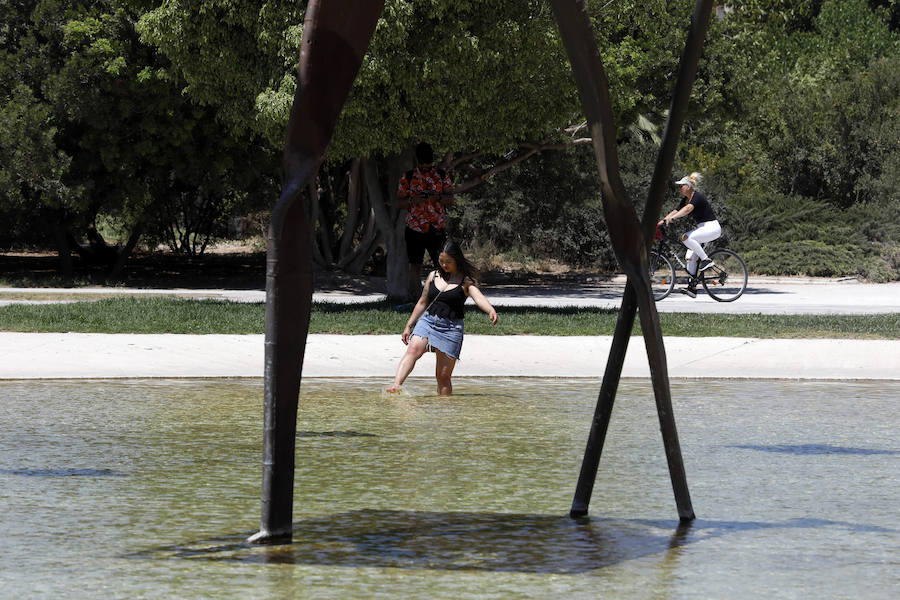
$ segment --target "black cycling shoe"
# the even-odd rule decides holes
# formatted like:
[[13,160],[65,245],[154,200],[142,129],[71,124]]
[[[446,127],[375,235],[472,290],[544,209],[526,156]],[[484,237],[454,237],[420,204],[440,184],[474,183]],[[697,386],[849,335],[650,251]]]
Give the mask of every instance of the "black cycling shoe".
[[679,289],[680,292],[690,297],[691,298],[696,298],[696,289],[692,286],[687,286],[689,287]]
[[700,262],[698,268],[698,273],[707,269],[711,267],[715,264],[711,259],[705,259]]

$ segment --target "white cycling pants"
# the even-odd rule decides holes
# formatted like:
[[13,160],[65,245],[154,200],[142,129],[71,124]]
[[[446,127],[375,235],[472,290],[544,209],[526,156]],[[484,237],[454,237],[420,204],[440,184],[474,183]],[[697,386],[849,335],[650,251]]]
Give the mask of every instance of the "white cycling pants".
[[707,259],[708,257],[701,244],[715,240],[721,236],[721,226],[717,220],[699,223],[695,228],[685,233],[682,237],[682,243],[688,248],[686,255],[688,270],[692,275],[696,275],[698,261]]

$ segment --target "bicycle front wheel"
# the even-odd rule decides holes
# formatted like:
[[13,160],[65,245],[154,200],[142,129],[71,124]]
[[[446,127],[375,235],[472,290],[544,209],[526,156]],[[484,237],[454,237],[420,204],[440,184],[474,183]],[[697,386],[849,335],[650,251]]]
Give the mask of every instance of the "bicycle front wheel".
[[701,283],[711,298],[721,302],[730,302],[739,298],[747,288],[748,274],[744,261],[734,252],[726,249],[716,249],[709,254],[709,258],[713,261],[714,265],[701,272]]
[[650,268],[649,273],[651,288],[655,302],[661,300],[668,296],[673,290],[675,283],[675,268],[672,262],[669,258],[654,251],[650,253]]

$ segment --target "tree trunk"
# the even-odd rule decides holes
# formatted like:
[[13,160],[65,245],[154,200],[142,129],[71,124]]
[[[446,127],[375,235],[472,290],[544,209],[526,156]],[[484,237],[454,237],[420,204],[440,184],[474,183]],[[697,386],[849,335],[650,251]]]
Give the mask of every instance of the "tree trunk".
[[133,229],[125,246],[121,248],[115,261],[107,277],[108,280],[117,280],[121,277],[125,264],[136,246],[142,234],[144,226],[144,222],[142,219]]
[[353,253],[353,244],[361,213],[361,198],[363,189],[360,184],[361,166],[361,159],[353,159],[348,176],[349,178],[347,197],[347,212],[340,244],[338,263],[346,264],[352,260],[347,258]]
[[[329,220],[328,216],[333,210],[323,210],[322,202],[330,203],[328,207],[330,209],[337,203],[337,197],[330,177],[322,169],[321,168],[316,180],[320,185],[324,179],[324,187],[315,187],[315,196],[317,204],[316,220],[311,225],[317,233],[318,241],[325,264],[331,268],[336,261],[333,254],[332,225]],[[313,236],[314,244],[317,237]]]
[[[380,242],[379,233],[374,210],[369,197],[365,190],[365,184],[362,180],[361,159],[356,159],[350,176],[351,182],[349,188],[347,204],[348,215],[345,221],[345,229],[342,238],[342,247],[336,268],[352,274],[360,274]],[[348,234],[348,226],[353,228],[352,233]],[[354,241],[357,237],[357,229],[359,234],[358,239],[354,246]],[[351,219],[350,214],[351,210],[355,216]]]
[[342,269],[352,274],[360,274],[366,263],[375,251],[379,235],[376,223],[374,211],[367,206],[369,215],[366,224],[364,228],[362,237],[353,250],[348,252],[336,265],[338,269]]
[[400,175],[399,161],[389,161],[388,166],[388,193],[386,198],[379,179],[376,165],[371,160],[363,160],[363,167],[366,186],[378,226],[386,248],[387,270],[386,292],[389,299],[396,301],[403,301],[409,298],[409,264],[407,259],[404,235],[405,225],[405,212],[396,207],[392,186],[396,186]]
[[307,192],[309,197],[308,210],[309,212],[307,222],[310,229],[309,236],[312,241],[312,258],[315,265],[321,268],[326,268],[330,266],[330,261],[326,260],[322,253],[320,244],[316,241],[318,236],[316,234],[317,224],[319,220],[320,206],[320,200],[315,180],[314,178],[307,186]]
[[57,250],[59,258],[59,271],[64,281],[65,285],[71,285],[73,278],[74,270],[70,244],[67,233],[67,229],[64,223],[58,222],[53,225],[53,237]]

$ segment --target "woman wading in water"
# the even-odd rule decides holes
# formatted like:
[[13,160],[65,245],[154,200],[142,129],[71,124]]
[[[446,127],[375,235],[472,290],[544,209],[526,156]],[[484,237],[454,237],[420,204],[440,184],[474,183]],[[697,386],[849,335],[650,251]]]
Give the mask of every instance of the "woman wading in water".
[[422,294],[416,304],[402,334],[402,340],[407,349],[398,366],[394,381],[385,391],[390,394],[399,392],[403,383],[412,371],[417,361],[428,349],[436,353],[436,372],[438,395],[452,395],[451,376],[462,347],[464,328],[463,323],[465,299],[470,296],[477,306],[489,316],[492,325],[496,325],[498,318],[496,311],[480,290],[477,281],[480,272],[465,258],[457,242],[447,241],[438,257],[440,269],[428,274]]

